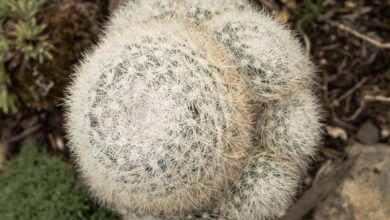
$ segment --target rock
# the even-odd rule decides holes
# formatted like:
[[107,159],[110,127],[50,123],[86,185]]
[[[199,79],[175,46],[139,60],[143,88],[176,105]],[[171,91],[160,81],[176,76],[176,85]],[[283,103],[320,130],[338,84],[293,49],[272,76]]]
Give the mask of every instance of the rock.
[[359,141],[364,144],[373,144],[378,143],[379,139],[379,130],[371,121],[367,121],[360,127],[358,132],[356,136]]
[[367,220],[390,219],[390,145],[380,145],[368,146],[357,145],[346,148],[349,156],[360,155],[347,177],[335,190],[329,197],[318,206],[314,213],[314,220],[326,220],[330,219],[335,220]]

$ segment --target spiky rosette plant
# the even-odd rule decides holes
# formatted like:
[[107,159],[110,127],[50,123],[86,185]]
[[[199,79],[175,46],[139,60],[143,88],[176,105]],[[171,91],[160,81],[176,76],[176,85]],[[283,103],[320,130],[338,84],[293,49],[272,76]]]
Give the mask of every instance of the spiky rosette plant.
[[152,0],[130,2],[122,7],[114,16],[101,43],[84,58],[69,89],[67,125],[71,146],[81,172],[96,198],[116,209],[128,219],[218,218],[233,219],[264,219],[273,218],[288,208],[298,184],[300,169],[304,168],[314,152],[320,129],[318,107],[312,92],[312,68],[308,58],[303,55],[299,44],[288,30],[264,14],[253,9],[244,1],[204,1]]

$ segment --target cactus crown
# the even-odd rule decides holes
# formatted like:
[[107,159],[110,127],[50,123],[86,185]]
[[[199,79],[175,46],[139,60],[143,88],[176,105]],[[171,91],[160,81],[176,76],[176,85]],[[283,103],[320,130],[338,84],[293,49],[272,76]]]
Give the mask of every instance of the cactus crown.
[[72,150],[85,180],[97,198],[118,210],[130,219],[167,218],[201,218],[255,219],[272,218],[288,207],[299,179],[299,170],[314,153],[320,127],[318,109],[311,90],[312,66],[289,31],[263,13],[252,9],[247,1],[219,0],[203,1],[151,0],[129,2],[116,12],[101,43],[93,51],[86,55],[75,76],[73,84],[69,87],[67,125]]

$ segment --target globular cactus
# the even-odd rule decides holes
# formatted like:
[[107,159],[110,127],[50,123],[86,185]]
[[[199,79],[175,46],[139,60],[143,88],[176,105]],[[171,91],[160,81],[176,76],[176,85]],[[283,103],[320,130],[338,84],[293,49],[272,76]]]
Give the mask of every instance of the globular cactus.
[[174,18],[178,18],[178,16],[183,16],[186,21],[199,24],[200,22],[208,20],[226,11],[230,11],[233,9],[243,10],[249,8],[250,6],[247,0],[211,0],[209,1],[201,0],[134,0],[129,0],[121,7],[120,7],[112,17],[107,28],[108,31],[119,30],[125,28],[133,23],[138,23],[147,22],[153,20]]
[[162,1],[151,0],[147,1],[130,1],[115,14],[100,44],[86,56],[77,71],[67,99],[67,127],[71,148],[81,172],[96,198],[119,211],[128,219],[218,218],[227,219],[266,219],[273,218],[288,208],[298,184],[300,171],[314,154],[320,131],[319,110],[312,92],[312,79],[313,69],[307,57],[303,55],[299,44],[288,30],[263,13],[253,9],[246,1],[196,0],[168,0]]

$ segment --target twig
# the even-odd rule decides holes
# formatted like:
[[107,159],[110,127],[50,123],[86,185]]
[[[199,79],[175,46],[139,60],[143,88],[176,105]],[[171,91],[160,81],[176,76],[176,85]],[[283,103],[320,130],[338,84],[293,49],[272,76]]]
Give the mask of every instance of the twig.
[[385,43],[381,42],[378,40],[363,34],[358,32],[347,26],[338,22],[330,21],[329,22],[330,24],[339,28],[339,29],[349,33],[360,39],[361,39],[377,47],[385,49],[390,49],[390,43]]
[[16,142],[33,133],[37,131],[41,126],[42,125],[38,125],[34,126],[25,130],[21,133],[12,137],[9,138],[1,142],[5,145],[7,145],[11,143]]
[[354,121],[361,113],[365,108],[366,107],[366,103],[362,101],[360,107],[349,117],[344,120],[349,121]]
[[379,102],[383,102],[390,103],[390,97],[387,97],[379,95],[380,96],[365,95],[363,99],[364,100],[367,102],[375,102],[375,101]]
[[334,112],[332,115],[332,122],[337,126],[341,127],[345,129],[352,130],[352,131],[356,130],[356,127],[354,125],[350,124],[349,123],[344,121],[339,118],[338,117]]
[[350,121],[352,121],[356,119],[361,113],[364,110],[368,103],[373,102],[379,102],[390,103],[390,97],[387,97],[379,95],[380,96],[365,95],[361,101],[360,107],[349,117],[345,120]]
[[351,95],[363,85],[368,79],[369,78],[365,77],[360,81],[355,85],[355,86],[350,89],[340,97],[337,99],[336,99],[332,102],[332,106],[338,106],[342,100],[343,100]]
[[347,158],[349,159],[345,159],[341,158],[334,161],[333,162],[329,161],[323,165],[317,174],[310,189],[308,189],[298,201],[290,209],[280,220],[297,220],[301,219],[311,210],[334,190],[348,174],[359,155]]

